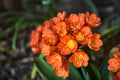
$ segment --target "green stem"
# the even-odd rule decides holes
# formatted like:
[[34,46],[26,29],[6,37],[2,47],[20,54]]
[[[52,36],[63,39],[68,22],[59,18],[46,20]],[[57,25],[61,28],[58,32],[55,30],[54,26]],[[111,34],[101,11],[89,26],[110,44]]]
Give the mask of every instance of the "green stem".
[[[50,66],[46,63],[46,61],[44,60],[44,56],[43,55],[40,55],[35,57],[34,61],[35,61],[35,64],[37,66],[40,75],[42,75],[43,74],[43,76],[45,76],[45,78],[47,78],[47,79],[43,79],[43,80],[52,79],[53,80],[57,79],[54,77],[55,76],[55,74],[53,74],[53,71]],[[42,76],[41,76],[42,77]],[[43,78],[44,78],[44,77]]]
[[86,73],[84,68],[82,66],[81,69],[83,76],[85,80],[88,80],[86,76]]
[[108,75],[108,77],[109,75],[108,80],[112,80],[112,72],[109,72]]
[[31,76],[31,80],[35,80],[35,79],[37,72],[38,72],[41,77],[41,80],[47,80],[45,77],[38,68],[36,64],[34,64],[34,66],[32,70]]
[[0,39],[6,35],[10,32],[15,29],[14,25],[13,27],[8,28],[5,30],[1,32],[0,33]]
[[110,29],[112,22],[112,20],[117,17],[120,17],[120,14],[118,13],[116,13],[112,15],[106,19],[104,23],[106,23],[108,29],[109,27]]
[[115,26],[115,27],[108,29],[103,32],[102,32],[101,36],[104,37],[109,34],[118,30],[120,30],[120,26]]
[[37,73],[37,68],[35,64],[34,66],[31,73],[31,80],[35,80],[35,77]]
[[12,48],[15,49],[16,49],[16,45],[17,35],[19,30],[22,25],[22,23],[23,23],[25,19],[27,14],[25,14],[15,25],[15,31],[13,35],[12,44]]
[[38,68],[36,64],[35,65],[37,69],[37,71],[41,77],[41,80],[47,80],[40,70]]

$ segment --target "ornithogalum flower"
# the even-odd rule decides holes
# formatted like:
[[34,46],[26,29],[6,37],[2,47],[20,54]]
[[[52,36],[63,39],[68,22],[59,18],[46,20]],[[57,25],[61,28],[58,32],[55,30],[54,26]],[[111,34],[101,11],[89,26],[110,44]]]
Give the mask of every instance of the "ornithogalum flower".
[[[51,65],[53,70],[55,70],[55,72],[57,76],[67,78],[69,75],[69,62],[72,62],[74,66],[78,68],[82,66],[86,67],[88,64],[89,56],[83,51],[85,50],[79,49],[79,48],[87,46],[91,49],[95,51],[98,51],[102,45],[102,41],[100,39],[100,34],[97,34],[92,32],[92,28],[98,27],[99,24],[100,26],[100,18],[95,15],[94,13],[90,14],[89,12],[86,12],[86,14],[82,13],[75,14],[71,14],[68,17],[65,11],[61,12],[58,12],[56,16],[42,23],[44,24],[42,25],[37,26],[36,30],[33,30],[31,34],[30,46],[34,54],[41,52],[40,53],[46,57],[46,61]],[[116,55],[114,55],[118,57],[120,56]]]
[[70,55],[69,62],[73,62],[73,65],[78,68],[82,66],[86,67],[88,64],[89,57],[88,56],[83,50],[80,49],[78,50],[75,52],[74,51],[74,55],[73,53],[71,57]]

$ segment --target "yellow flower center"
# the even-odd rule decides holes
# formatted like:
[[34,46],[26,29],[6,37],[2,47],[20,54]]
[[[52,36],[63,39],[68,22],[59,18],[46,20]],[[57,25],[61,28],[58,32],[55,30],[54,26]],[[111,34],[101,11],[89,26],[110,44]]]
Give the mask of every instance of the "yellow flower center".
[[51,43],[55,42],[56,41],[52,38],[49,39]]
[[56,32],[61,36],[63,36],[67,34],[67,33],[66,29],[63,28],[60,30]]
[[77,52],[76,56],[79,57],[83,57],[82,52]]
[[73,25],[70,27],[74,30],[80,28],[80,24],[76,24],[78,25]]
[[75,46],[75,42],[73,40],[69,40],[67,44],[68,48],[73,49]]
[[84,37],[84,35],[79,32],[76,36],[76,40],[79,41],[83,41]]
[[119,66],[115,66],[115,70],[119,70],[120,67]]
[[98,47],[97,46],[97,44],[93,38],[92,38],[91,42],[91,46],[94,48]]

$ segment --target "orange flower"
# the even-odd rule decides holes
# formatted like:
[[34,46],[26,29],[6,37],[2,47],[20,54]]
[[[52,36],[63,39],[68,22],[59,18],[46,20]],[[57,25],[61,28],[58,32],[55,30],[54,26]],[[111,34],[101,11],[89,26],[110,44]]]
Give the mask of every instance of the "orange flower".
[[78,23],[81,28],[85,23],[85,15],[83,13],[79,13],[78,15],[79,21],[78,22],[80,23]]
[[88,44],[88,47],[93,50],[95,51],[99,51],[100,50],[100,46],[102,46],[103,42],[102,44],[102,40],[100,40],[100,34],[95,34],[97,33],[93,34],[91,39]]
[[88,12],[87,11],[85,15],[86,17],[86,21],[87,25],[91,27],[92,28],[99,26],[101,23],[101,19],[100,18],[96,16],[97,15],[93,13],[91,14]]
[[80,49],[78,50],[71,56],[70,55],[69,62],[73,62],[73,65],[78,68],[82,66],[86,67],[88,64],[89,57],[88,56],[83,50]]
[[79,21],[78,16],[77,14],[71,14],[69,17],[69,22],[71,25],[71,29],[72,27],[72,26],[76,26],[78,23],[78,19]]
[[116,72],[120,70],[120,58],[110,58],[108,61],[109,64],[108,69],[109,70],[113,72]]
[[35,47],[31,47],[32,52],[35,54],[37,54],[39,52],[39,48],[37,46]]
[[64,76],[62,77],[67,78],[69,75],[69,70],[68,63],[68,59],[65,59],[63,62],[63,63],[62,67],[55,70],[57,76],[61,77]]
[[74,14],[72,14],[69,16],[70,17],[66,19],[66,22],[69,23],[70,28],[73,30],[78,30],[83,26],[85,22],[84,21],[85,16],[86,15],[82,14],[79,13],[78,15]]
[[[98,17],[94,14],[89,14],[89,12],[86,12],[86,14],[82,13],[75,14],[71,14],[71,15],[67,17],[65,11],[61,12],[58,12],[57,15],[49,20],[45,21],[42,25],[37,26],[36,30],[33,30],[31,34],[30,46],[33,52],[36,53],[40,52],[43,56],[44,55],[47,61],[52,67],[53,70],[55,70],[57,76],[66,78],[70,75],[69,74],[68,58],[70,63],[71,61],[76,68],[83,66],[86,67],[88,64],[89,57],[88,56],[84,51],[80,49],[77,50],[79,44],[80,46],[79,48],[83,45],[86,46],[86,45],[91,49],[95,51],[98,51],[102,45],[102,41],[100,39],[100,34],[92,34],[92,30],[91,29],[100,25],[100,18]],[[114,71],[117,70],[118,70],[119,66],[118,61],[117,63],[116,59],[120,58],[120,53],[114,54],[115,60],[112,60],[112,64],[109,65],[109,69]]]
[[63,64],[63,56],[57,52],[55,52],[53,53],[46,58],[47,62],[52,65],[52,69],[54,70],[55,69],[61,68]]
[[113,71],[111,72],[116,72],[116,75],[112,77],[112,80],[120,80],[120,51],[119,51],[115,53],[112,59],[111,57],[108,61],[109,66],[108,64],[108,70]]
[[50,29],[52,27],[53,23],[51,20],[48,20],[44,22],[43,25],[43,30],[45,28]]
[[47,44],[44,43],[44,41],[42,41],[39,43],[39,47],[41,54],[45,55],[43,56],[48,56],[55,51],[56,51],[57,47],[55,46],[51,46]]
[[82,27],[79,31],[75,31],[73,34],[77,42],[83,45],[87,44],[89,41],[92,35],[91,30],[89,26],[86,26]]
[[57,17],[54,17],[49,20],[54,24],[52,25],[54,25],[61,20]]
[[43,26],[40,25],[36,27],[36,31],[40,33],[38,34],[42,34]]
[[66,35],[60,38],[60,44],[59,42],[58,47],[59,49],[61,54],[64,55],[68,55],[72,52],[75,52],[77,48],[77,43],[73,38],[73,37],[69,35]]
[[44,28],[43,31],[42,37],[45,43],[51,45],[55,45],[57,43],[58,39],[57,35],[50,29],[46,28]]
[[40,36],[39,32],[38,32],[34,30],[33,30],[31,34],[31,36],[30,45],[33,52],[34,53],[40,52],[39,51],[38,44],[41,37]]
[[53,26],[53,30],[60,36],[65,36],[67,33],[67,27],[66,29],[67,26],[65,22],[61,21],[57,23],[55,24],[57,25]]
[[38,44],[39,40],[40,36],[39,38],[39,32],[38,32],[34,30],[33,30],[31,34],[31,37],[30,46],[36,46]]
[[42,53],[45,57],[46,56],[50,55],[50,46],[44,44],[43,48],[41,50],[41,55]]
[[57,13],[57,17],[61,20],[64,20],[66,17],[66,12],[64,10],[62,13],[60,12]]

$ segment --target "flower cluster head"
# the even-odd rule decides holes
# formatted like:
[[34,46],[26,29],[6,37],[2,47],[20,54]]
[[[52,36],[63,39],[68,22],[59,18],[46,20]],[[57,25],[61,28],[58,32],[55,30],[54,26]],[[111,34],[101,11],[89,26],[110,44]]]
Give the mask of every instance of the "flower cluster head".
[[94,33],[92,31],[93,28],[98,27],[101,23],[100,18],[95,15],[94,13],[90,14],[89,12],[83,13],[73,14],[69,14],[71,15],[67,17],[67,15],[65,11],[62,12],[58,12],[56,17],[54,17],[49,20],[44,22],[43,25],[38,26],[35,28],[37,29],[32,31],[31,36],[30,45],[32,50],[35,54],[40,52],[40,53],[46,57],[46,61],[51,65],[53,70],[55,70],[57,76],[66,78],[67,77],[69,76],[69,67],[68,62],[74,63],[73,64],[74,66],[78,68],[82,66],[86,67],[88,64],[89,57],[85,51],[81,49],[78,48],[81,46],[88,46],[91,50],[98,51],[99,51],[101,46],[102,46],[102,42],[100,38],[100,34]]
[[113,80],[120,80],[120,51],[119,51],[115,53],[113,58],[110,58],[108,61],[109,66],[108,64],[108,70],[109,70],[116,73],[115,77],[114,75],[112,79]]

